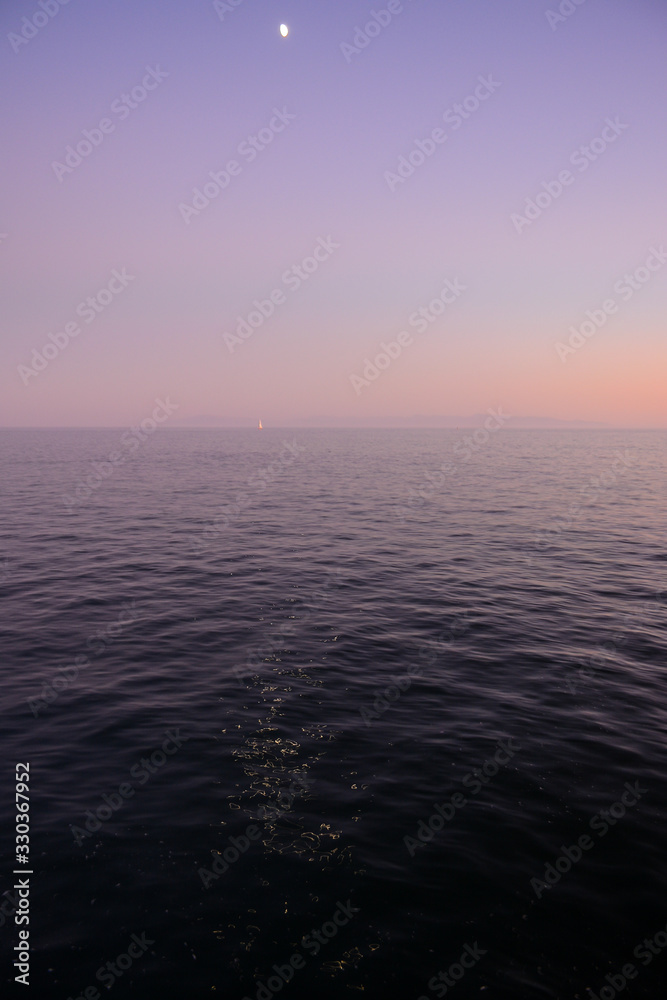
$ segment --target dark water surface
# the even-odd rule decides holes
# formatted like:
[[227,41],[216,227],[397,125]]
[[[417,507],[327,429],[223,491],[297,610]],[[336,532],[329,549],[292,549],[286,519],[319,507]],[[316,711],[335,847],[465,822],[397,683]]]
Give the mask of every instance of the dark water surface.
[[[10,890],[0,927],[6,979],[13,980],[14,763],[31,763],[31,997],[79,997],[88,986],[114,998],[408,998],[563,998],[613,995],[624,965],[636,967],[622,994],[630,998],[660,998],[667,975],[667,949],[634,949],[667,927],[667,875],[663,849],[667,811],[665,436],[659,432],[549,432],[502,430],[465,445],[466,431],[233,431],[162,429],[133,449],[121,430],[2,431],[3,517],[1,542],[3,754],[2,890]],[[104,969],[127,950],[134,934],[140,940],[129,968]],[[101,477],[69,504],[98,461]]]

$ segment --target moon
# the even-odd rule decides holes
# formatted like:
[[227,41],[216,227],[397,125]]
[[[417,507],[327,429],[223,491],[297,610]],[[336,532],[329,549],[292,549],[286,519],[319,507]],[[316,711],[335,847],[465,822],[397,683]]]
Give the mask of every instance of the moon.
[[288,26],[284,24],[280,24],[280,33],[282,37],[287,37],[289,30]]

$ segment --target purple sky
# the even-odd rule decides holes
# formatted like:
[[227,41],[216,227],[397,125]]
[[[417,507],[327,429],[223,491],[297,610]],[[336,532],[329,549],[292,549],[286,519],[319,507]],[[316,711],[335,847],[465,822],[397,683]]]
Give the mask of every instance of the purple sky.
[[[151,413],[156,397],[170,397],[184,420],[202,414],[271,426],[327,416],[348,421],[479,412],[500,405],[511,414],[600,421],[629,426],[667,426],[665,401],[667,273],[667,203],[664,196],[667,5],[661,0],[586,0],[581,4],[524,0],[411,0],[373,5],[352,0],[236,0],[232,3],[176,0],[72,0],[61,8],[55,0],[6,0],[0,10],[4,127],[0,254],[4,276],[0,424],[8,426],[128,425]],[[80,164],[65,154],[84,140]],[[216,196],[193,204],[195,187]]]

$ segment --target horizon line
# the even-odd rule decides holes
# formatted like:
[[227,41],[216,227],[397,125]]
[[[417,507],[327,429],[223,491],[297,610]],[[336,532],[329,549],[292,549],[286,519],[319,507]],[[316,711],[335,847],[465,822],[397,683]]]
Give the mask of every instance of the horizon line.
[[[269,426],[263,425],[262,430],[418,430],[462,431],[479,429],[477,425],[465,424],[459,427],[430,425],[360,425],[288,424],[277,423]],[[583,421],[577,427],[578,421],[573,421],[564,426],[505,426],[503,431],[522,431],[526,430],[543,431],[616,431],[620,430],[635,431],[648,430],[667,431],[667,425],[636,425],[587,423]],[[0,430],[116,430],[127,429],[128,423],[121,424],[100,424],[96,425],[80,424],[46,425],[0,425]],[[217,430],[259,430],[255,424],[231,424],[219,425],[203,424],[177,425],[159,429],[185,431],[198,429]]]

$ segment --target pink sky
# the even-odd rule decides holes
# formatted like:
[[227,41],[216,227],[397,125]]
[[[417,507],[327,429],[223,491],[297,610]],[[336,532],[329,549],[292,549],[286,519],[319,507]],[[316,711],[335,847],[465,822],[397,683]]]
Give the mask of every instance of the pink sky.
[[[316,8],[302,0],[244,2],[221,20],[212,4],[129,3],[66,6],[16,52],[8,39],[0,75],[8,101],[4,196],[0,213],[0,258],[5,278],[0,424],[8,426],[126,425],[146,415],[156,396],[170,394],[183,418],[203,415],[284,425],[326,415],[345,421],[481,412],[498,404],[514,415],[600,421],[619,426],[665,426],[667,262],[643,276],[647,259],[667,241],[663,168],[666,150],[658,97],[665,86],[663,48],[667,14],[662,3],[590,0],[554,29],[541,8],[525,1],[434,4],[412,0],[353,55],[345,48],[369,16],[367,5],[349,0]],[[610,298],[618,307],[583,345],[561,361],[556,347]],[[404,330],[406,344],[385,369],[356,392],[352,379]],[[438,299],[447,279],[466,289],[420,332],[410,316]],[[228,335],[273,292],[276,305],[248,339],[234,345]],[[182,209],[233,160],[229,182],[196,214]],[[99,142],[69,173],[56,166],[86,134]],[[20,30],[27,7],[12,0],[0,12],[6,38]],[[70,323],[81,329],[64,347],[49,346],[41,372],[35,355]],[[99,314],[87,324],[84,301],[102,291]],[[532,221],[517,228],[516,219],[540,193]],[[105,291],[123,269],[133,277],[114,294]],[[641,275],[629,296],[623,275]],[[553,183],[565,169],[572,179],[560,189]],[[287,39],[279,37],[281,20],[291,26]]]

